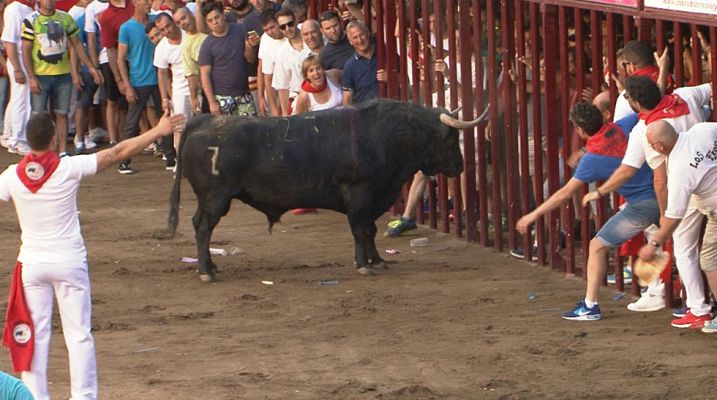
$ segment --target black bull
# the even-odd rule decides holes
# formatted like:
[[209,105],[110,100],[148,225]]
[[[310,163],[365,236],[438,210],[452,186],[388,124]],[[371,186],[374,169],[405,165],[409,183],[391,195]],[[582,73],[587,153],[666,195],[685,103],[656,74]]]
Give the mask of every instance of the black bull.
[[373,267],[386,267],[375,246],[376,221],[398,198],[403,184],[419,170],[428,175],[440,173],[455,177],[463,171],[463,160],[460,152],[458,128],[474,126],[484,117],[468,122],[458,120],[441,109],[431,109],[402,102],[381,100],[355,107],[349,107],[283,118],[255,118],[203,115],[191,119],[181,140],[175,185],[172,192],[169,228],[171,233],[176,232],[181,176],[187,177],[198,199],[198,206],[193,219],[198,251],[198,268],[202,280],[213,280],[216,267],[211,259],[209,248],[212,232],[222,217],[228,213],[232,199],[236,198],[266,214],[270,229],[286,211],[296,208],[320,208],[334,210],[347,215],[355,244],[355,263],[360,273],[371,274]]

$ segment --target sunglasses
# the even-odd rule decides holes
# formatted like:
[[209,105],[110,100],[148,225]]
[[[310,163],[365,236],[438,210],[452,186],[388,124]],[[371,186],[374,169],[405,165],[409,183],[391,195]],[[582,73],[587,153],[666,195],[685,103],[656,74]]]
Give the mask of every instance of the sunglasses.
[[293,21],[289,21],[283,24],[280,24],[279,27],[281,30],[285,30],[289,27],[293,27],[295,24],[296,23],[292,20]]

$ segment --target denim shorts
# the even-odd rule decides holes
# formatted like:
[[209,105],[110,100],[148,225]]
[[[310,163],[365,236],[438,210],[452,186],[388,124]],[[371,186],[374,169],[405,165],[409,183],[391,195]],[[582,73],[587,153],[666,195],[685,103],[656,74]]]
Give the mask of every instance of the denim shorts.
[[634,203],[626,203],[625,207],[607,221],[596,235],[599,240],[604,244],[610,247],[615,247],[620,245],[653,224],[658,224],[660,215],[659,207],[656,199],[640,200]]
[[98,85],[94,81],[94,80],[88,70],[83,70],[81,74],[82,74],[82,78],[83,86],[82,90],[77,92],[77,98],[78,106],[82,108],[90,108],[93,104],[93,100],[98,89]]
[[69,114],[70,102],[73,88],[72,79],[70,74],[63,75],[48,75],[42,76],[38,75],[37,78],[42,88],[39,94],[31,93],[31,107],[32,113],[38,113],[47,111],[48,100],[54,112],[62,114]]

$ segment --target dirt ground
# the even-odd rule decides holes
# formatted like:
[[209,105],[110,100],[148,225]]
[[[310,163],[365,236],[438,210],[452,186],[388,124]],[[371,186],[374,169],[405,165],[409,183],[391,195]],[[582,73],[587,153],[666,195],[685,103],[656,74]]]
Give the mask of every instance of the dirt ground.
[[[212,247],[241,249],[235,254],[214,257],[220,269],[218,284],[201,283],[192,265],[180,262],[181,257],[196,257],[191,219],[196,203],[191,187],[184,181],[178,237],[169,240],[163,237],[172,178],[157,159],[144,155],[133,162],[138,174],[124,177],[113,170],[84,181],[79,198],[80,217],[89,254],[94,310],[93,320],[102,399],[544,399],[706,399],[717,386],[717,336],[671,328],[669,311],[639,314],[625,310],[631,296],[616,302],[611,300],[612,288],[606,288],[601,296],[604,319],[598,322],[563,321],[559,316],[583,296],[584,284],[580,278],[566,279],[559,274],[421,227],[411,235],[394,239],[378,238],[379,250],[398,249],[401,253],[384,257],[396,263],[373,278],[354,274],[352,241],[345,216],[327,211],[305,216],[285,215],[269,237],[264,215],[237,201],[216,230]],[[19,243],[19,230],[11,204],[1,204],[0,294],[5,300]],[[66,353],[57,317],[51,349],[50,378],[54,398],[69,398],[69,376]],[[409,239],[424,236],[430,240],[427,247],[409,247]],[[19,158],[1,152],[1,169]],[[1,369],[10,371],[9,355],[0,356]],[[378,221],[381,232],[389,218],[388,214]],[[338,284],[320,285],[321,280],[337,280]]]

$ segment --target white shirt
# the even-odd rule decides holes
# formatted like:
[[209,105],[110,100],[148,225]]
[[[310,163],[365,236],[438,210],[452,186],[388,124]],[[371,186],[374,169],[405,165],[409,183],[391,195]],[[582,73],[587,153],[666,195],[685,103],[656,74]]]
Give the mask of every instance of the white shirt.
[[272,82],[272,87],[278,90],[287,89],[290,91],[290,97],[293,97],[300,92],[303,79],[301,68],[303,60],[312,54],[308,47],[302,42],[303,49],[300,51],[295,50],[288,40],[280,49],[275,60],[275,67]]
[[155,48],[154,61],[154,65],[158,68],[171,69],[171,76],[172,98],[176,98],[183,96],[190,95],[189,84],[184,72],[182,49],[182,45],[186,36],[186,32],[181,31],[181,40],[179,44],[171,44],[165,36]]
[[274,68],[275,60],[282,46],[289,40],[284,37],[284,38],[277,40],[265,33],[261,36],[258,54],[258,58],[262,60],[262,73],[269,75],[274,73]]
[[[95,0],[86,7],[85,12],[85,23],[84,30],[87,32],[96,34],[98,44],[101,43],[99,18],[100,14],[108,8],[110,2],[102,2]],[[104,64],[109,62],[106,48],[102,47],[99,54],[99,63]]]
[[85,7],[82,7],[75,5],[71,7],[71,8],[68,12],[69,15],[72,16],[75,21],[81,17],[85,12]]
[[614,113],[613,118],[613,122],[619,121],[619,120],[624,118],[630,115],[635,114],[635,112],[630,105],[628,99],[624,98],[625,90],[623,90],[618,96],[616,101]]
[[331,92],[331,97],[324,103],[318,103],[315,98],[313,93],[307,93],[308,97],[310,103],[309,108],[310,111],[315,111],[326,110],[336,108],[341,106],[343,98],[343,93],[342,89],[338,86],[334,85],[330,79],[326,78],[328,86]]
[[19,55],[20,64],[22,64],[22,49],[21,40],[22,26],[24,19],[34,11],[33,9],[19,2],[12,2],[6,6],[3,15],[4,27],[0,39],[4,42],[12,43],[16,45],[18,57]]
[[717,208],[717,123],[700,123],[695,125],[688,131],[680,133],[677,141],[668,158],[668,204],[665,213],[666,217],[675,219],[682,218],[686,212],[689,205],[690,195],[693,195],[696,208],[705,214]]
[[[688,105],[690,112],[689,114],[676,118],[667,118],[663,120],[672,125],[676,132],[684,132],[690,129],[694,125],[704,121],[704,114],[702,111],[702,106],[710,102],[712,94],[711,85],[710,83],[697,86],[678,88],[673,93],[677,95],[685,101]],[[640,119],[632,130],[629,136],[628,145],[622,163],[629,166],[639,169],[646,160],[651,169],[655,169],[660,166],[666,157],[653,149],[648,142],[646,136],[647,127],[644,120]]]
[[22,232],[21,237],[22,243],[18,260],[24,264],[86,262],[87,255],[81,232],[77,209],[77,192],[82,178],[97,174],[97,158],[95,154],[61,158],[58,166],[55,171],[39,190],[35,193],[30,192],[21,181],[16,172],[17,164],[10,165],[0,176],[0,200],[5,201],[13,200]]

